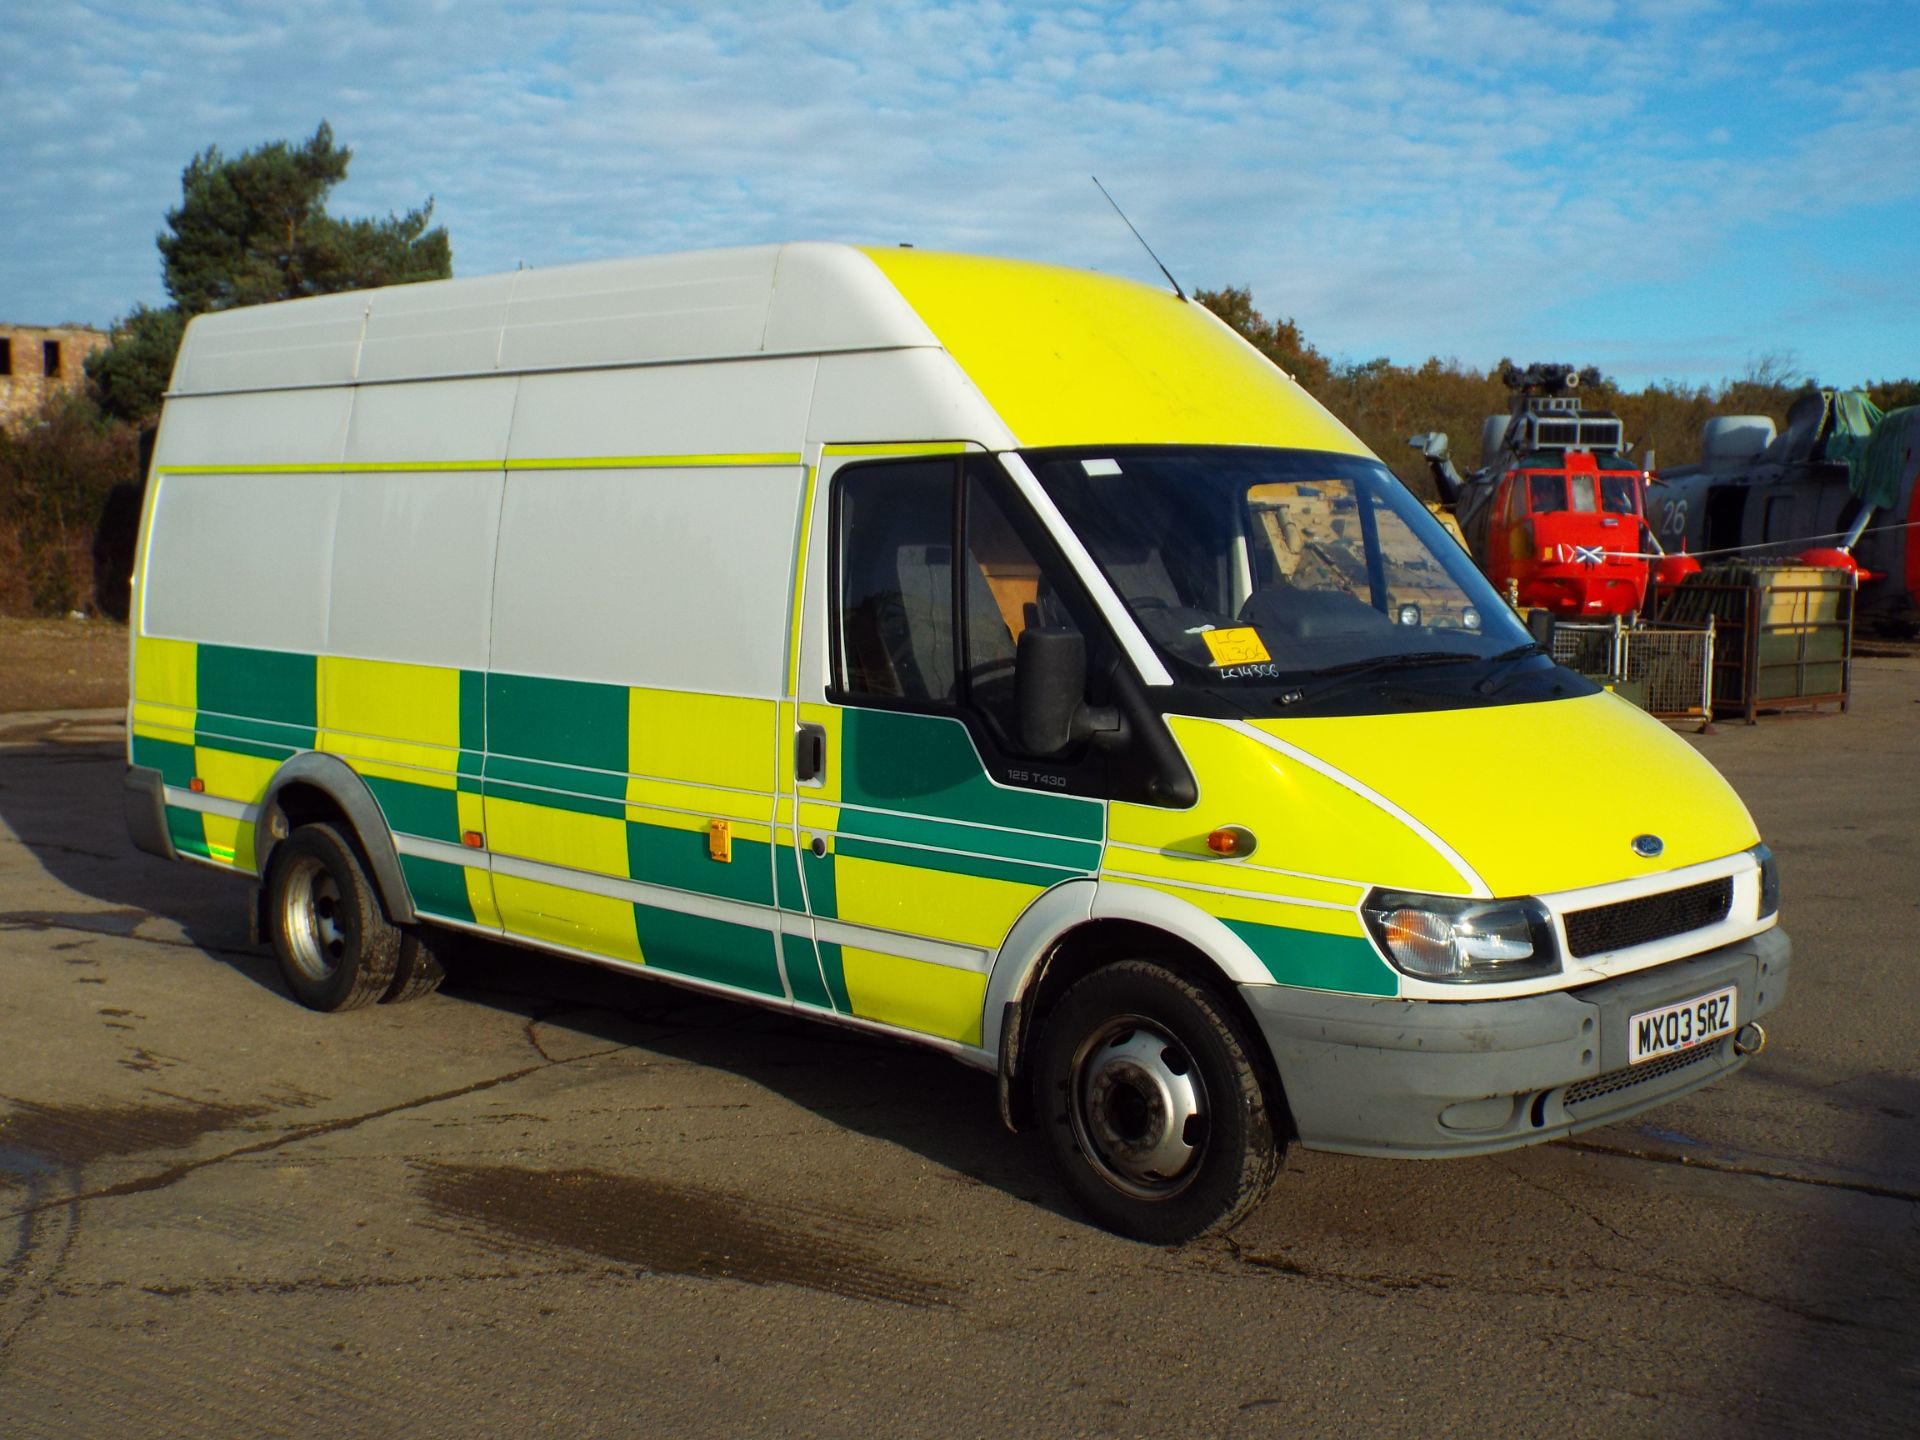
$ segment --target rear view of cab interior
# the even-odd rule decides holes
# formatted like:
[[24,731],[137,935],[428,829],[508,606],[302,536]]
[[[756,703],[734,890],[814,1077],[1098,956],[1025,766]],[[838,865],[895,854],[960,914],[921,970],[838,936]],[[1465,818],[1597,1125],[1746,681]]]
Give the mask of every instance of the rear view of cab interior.
[[[1029,263],[921,251],[792,243],[343,294],[199,318],[187,332],[155,448],[136,576],[127,806],[136,844],[253,878],[255,917],[300,1001],[330,1011],[430,992],[451,934],[476,933],[923,1043],[997,1074],[1007,1122],[1044,1131],[1066,1188],[1105,1226],[1172,1242],[1236,1224],[1272,1186],[1287,1144],[1399,1157],[1477,1154],[1568,1134],[1642,1109],[1746,1064],[1789,968],[1772,859],[1732,789],[1667,729],[1552,662],[1438,523],[1334,417],[1198,305],[1134,282]],[[1608,756],[1555,777],[1555,805],[1529,800],[1537,754]]]

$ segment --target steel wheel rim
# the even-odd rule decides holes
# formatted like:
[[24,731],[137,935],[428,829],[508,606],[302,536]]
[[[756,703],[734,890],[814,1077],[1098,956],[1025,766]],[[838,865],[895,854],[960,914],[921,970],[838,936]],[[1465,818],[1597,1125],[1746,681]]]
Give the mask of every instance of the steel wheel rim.
[[1196,1178],[1208,1139],[1209,1118],[1205,1085],[1188,1049],[1159,1025],[1137,1015],[1112,1017],[1091,1033],[1076,1051],[1071,1071],[1069,1115],[1076,1141],[1094,1170],[1109,1184],[1135,1199],[1164,1200],[1185,1190]]
[[282,928],[293,963],[305,978],[319,984],[333,979],[353,939],[350,908],[330,868],[316,858],[301,856],[292,861],[283,884],[281,910]]

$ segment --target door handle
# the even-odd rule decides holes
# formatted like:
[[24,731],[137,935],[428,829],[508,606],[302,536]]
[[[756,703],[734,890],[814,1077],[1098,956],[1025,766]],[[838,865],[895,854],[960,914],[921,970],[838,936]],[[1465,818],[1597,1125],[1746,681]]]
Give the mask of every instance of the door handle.
[[826,762],[826,733],[824,725],[803,723],[798,726],[795,741],[795,775],[798,782],[817,782],[824,777]]

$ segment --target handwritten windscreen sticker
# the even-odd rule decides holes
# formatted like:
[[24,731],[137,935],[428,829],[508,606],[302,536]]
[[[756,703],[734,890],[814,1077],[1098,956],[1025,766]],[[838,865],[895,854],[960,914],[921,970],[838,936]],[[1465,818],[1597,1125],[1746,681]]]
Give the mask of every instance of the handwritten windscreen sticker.
[[1119,463],[1112,459],[1087,459],[1082,461],[1083,472],[1089,476],[1106,476],[1122,474]]
[[1271,657],[1255,629],[1248,627],[1207,630],[1202,637],[1211,655],[1215,667],[1260,663],[1269,661]]

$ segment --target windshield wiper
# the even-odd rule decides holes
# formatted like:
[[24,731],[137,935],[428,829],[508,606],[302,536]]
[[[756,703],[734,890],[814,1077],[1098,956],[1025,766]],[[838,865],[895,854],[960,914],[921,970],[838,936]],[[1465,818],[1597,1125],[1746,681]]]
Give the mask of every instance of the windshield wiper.
[[1536,642],[1530,641],[1489,658],[1487,663],[1495,668],[1477,682],[1474,688],[1476,693],[1486,695],[1497,693],[1514,677],[1513,667],[1519,662],[1537,655],[1551,655],[1550,651]]
[[1275,702],[1283,707],[1295,704],[1341,685],[1354,683],[1385,671],[1474,661],[1480,657],[1456,651],[1416,651],[1358,660],[1314,671],[1306,684],[1282,691]]

